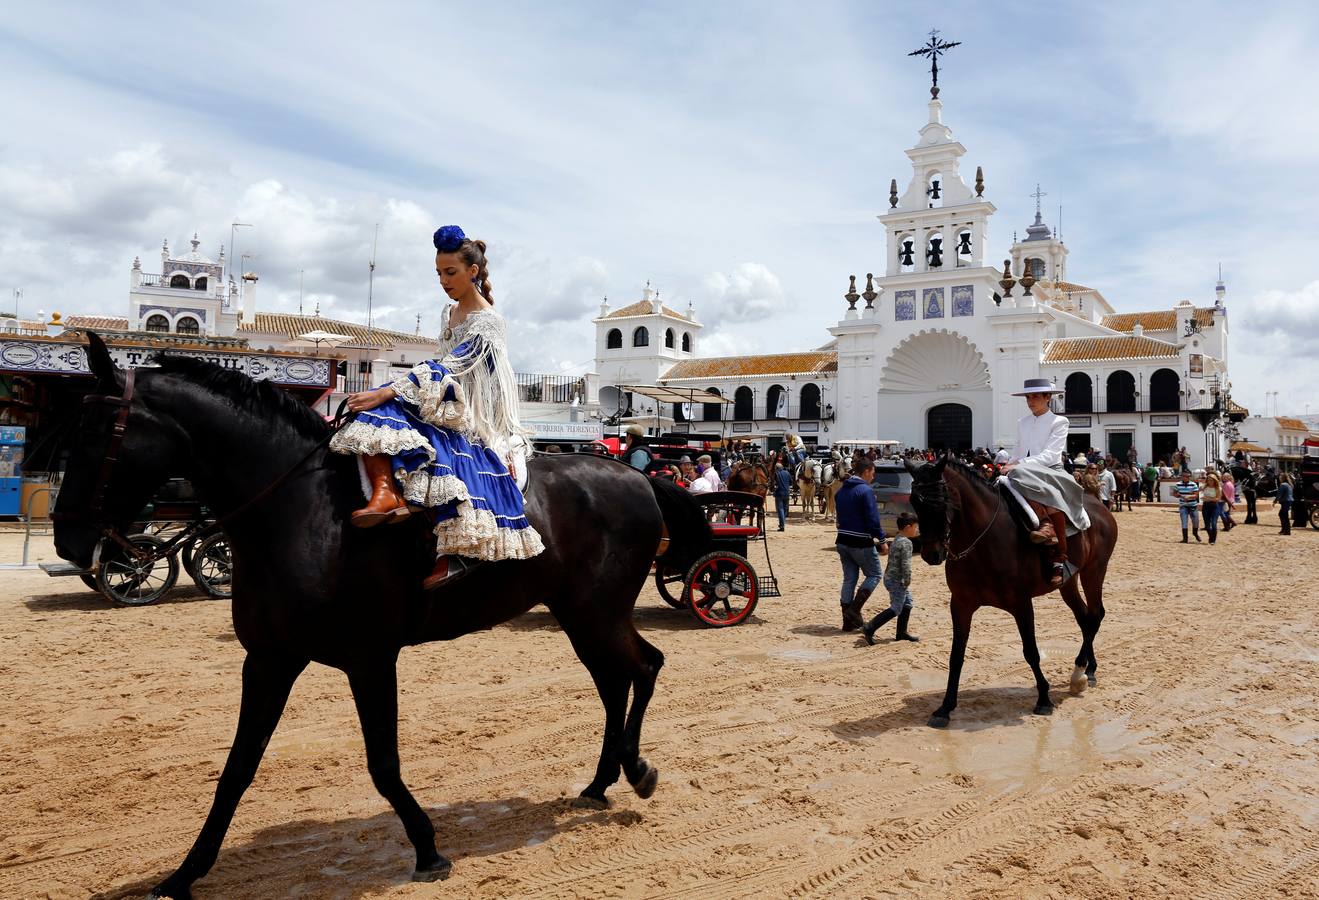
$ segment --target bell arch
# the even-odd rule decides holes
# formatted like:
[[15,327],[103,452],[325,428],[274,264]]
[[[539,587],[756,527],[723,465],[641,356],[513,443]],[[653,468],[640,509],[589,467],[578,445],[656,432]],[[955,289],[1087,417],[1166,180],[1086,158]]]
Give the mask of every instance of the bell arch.
[[990,388],[989,368],[977,346],[963,335],[946,329],[924,329],[906,338],[892,350],[881,371],[880,390],[888,392],[918,393],[936,390],[981,390]]

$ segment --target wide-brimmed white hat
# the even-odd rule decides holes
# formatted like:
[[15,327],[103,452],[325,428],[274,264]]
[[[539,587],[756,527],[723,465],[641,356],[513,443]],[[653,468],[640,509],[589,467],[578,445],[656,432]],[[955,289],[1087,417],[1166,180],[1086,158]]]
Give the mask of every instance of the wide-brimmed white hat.
[[1064,389],[1059,388],[1047,378],[1030,378],[1025,380],[1022,391],[1014,392],[1011,396],[1024,396],[1034,393],[1056,394],[1065,393]]

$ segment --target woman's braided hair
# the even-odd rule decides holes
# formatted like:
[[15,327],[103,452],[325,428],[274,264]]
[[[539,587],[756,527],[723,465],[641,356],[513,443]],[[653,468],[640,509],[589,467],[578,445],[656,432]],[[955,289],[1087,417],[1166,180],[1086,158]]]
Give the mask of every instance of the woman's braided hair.
[[468,238],[459,226],[444,226],[435,232],[433,243],[438,252],[457,254],[467,266],[477,265],[478,272],[474,280],[480,292],[487,301],[493,305],[494,301],[486,257],[487,243],[482,240]]

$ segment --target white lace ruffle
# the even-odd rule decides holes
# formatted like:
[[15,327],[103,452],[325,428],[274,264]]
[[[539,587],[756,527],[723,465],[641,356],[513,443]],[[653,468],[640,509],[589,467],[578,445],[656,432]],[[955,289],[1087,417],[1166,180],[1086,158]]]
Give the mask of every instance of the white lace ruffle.
[[440,555],[455,554],[483,560],[526,559],[540,554],[544,549],[542,539],[534,527],[515,529],[499,527],[497,517],[493,512],[476,508],[472,503],[466,485],[455,476],[430,476],[423,470],[406,473],[400,469],[395,473],[402,484],[402,494],[407,501],[429,507],[457,501],[457,517],[437,523],[434,530],[437,540],[437,551]]
[[368,425],[358,421],[352,421],[334,436],[329,446],[332,451],[347,454],[382,455],[394,455],[409,449],[426,449],[430,447],[426,438],[414,429],[395,429]]

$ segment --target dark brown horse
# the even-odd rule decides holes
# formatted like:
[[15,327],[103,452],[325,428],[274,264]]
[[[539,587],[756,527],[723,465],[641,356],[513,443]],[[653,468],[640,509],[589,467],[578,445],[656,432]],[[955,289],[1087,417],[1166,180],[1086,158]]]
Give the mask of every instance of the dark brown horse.
[[[551,455],[531,460],[525,512],[544,538],[546,551],[532,560],[489,562],[445,589],[425,595],[420,586],[433,558],[434,538],[424,515],[390,528],[354,529],[348,516],[363,500],[355,459],[325,450],[329,427],[313,411],[271,386],[196,359],[165,359],[128,377],[116,372],[104,344],[92,334],[87,354],[98,383],[83,419],[56,508],[55,545],[61,557],[86,567],[100,550],[106,527],[124,528],[168,475],[186,474],[223,523],[235,559],[232,608],[234,630],[246,653],[236,734],[201,832],[179,868],[154,889],[152,896],[188,897],[192,883],[212,867],[243,792],[250,785],[296,679],[313,662],[345,671],[356,704],[372,781],[401,819],[416,854],[415,881],[446,877],[451,863],[437,852],[433,823],[402,781],[397,742],[396,661],[402,646],[455,639],[500,624],[542,602],[550,608],[594,682],[604,706],[604,741],[594,776],[581,797],[606,805],[605,791],[623,775],[643,799],[655,790],[658,772],[637,752],[642,722],[664,656],[633,627],[632,611],[665,528],[672,540],[662,560],[683,571],[710,543],[710,531],[700,507],[681,489],[615,461],[582,454]],[[511,640],[503,664],[514,668],[526,664]]]
[[[1036,639],[1032,598],[1052,592],[1040,546],[1030,543],[1003,494],[972,468],[947,457],[919,467],[906,463],[913,477],[912,503],[919,519],[922,557],[931,566],[947,561],[946,577],[951,593],[953,635],[946,697],[928,721],[931,727],[945,727],[957,703],[958,687],[973,615],[982,605],[1000,608],[1014,617],[1023,645],[1023,653],[1034,675],[1038,692],[1035,714],[1048,715],[1052,710],[1048,684],[1042,672]],[[1092,526],[1068,541],[1069,558],[1078,569],[1059,589],[1081,628],[1083,639],[1069,684],[1073,694],[1095,685],[1097,665],[1092,644],[1105,614],[1102,598],[1104,576],[1117,539],[1116,520],[1096,497],[1086,495],[1084,501]]]
[[771,481],[771,475],[769,466],[762,462],[752,462],[740,461],[733,465],[725,488],[730,491],[738,491],[756,494],[763,498],[767,495]]

